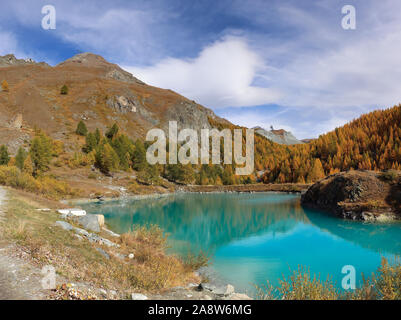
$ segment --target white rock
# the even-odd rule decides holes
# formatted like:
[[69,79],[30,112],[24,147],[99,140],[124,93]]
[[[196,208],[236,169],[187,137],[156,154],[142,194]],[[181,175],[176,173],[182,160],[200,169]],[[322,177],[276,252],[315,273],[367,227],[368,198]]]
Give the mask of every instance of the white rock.
[[204,300],[212,300],[212,298],[208,295],[204,295],[203,299],[204,297]]
[[134,254],[132,253],[131,252],[128,256],[129,259],[134,259]]
[[235,291],[234,286],[233,286],[229,284],[228,284],[226,288],[226,290],[225,295],[229,295],[234,293]]
[[233,294],[229,296],[229,300],[252,300],[252,298],[251,298],[245,294],[237,293],[233,293]]
[[79,240],[82,241],[83,239],[83,237],[77,234],[73,235]]
[[132,293],[131,295],[131,299],[134,300],[148,300],[148,297],[142,294],[138,293]]
[[102,295],[106,297],[107,297],[107,291],[103,289],[101,289],[99,290]]
[[75,228],[72,225],[64,221],[56,221],[55,225],[60,227],[65,230],[72,230]]
[[68,215],[75,216],[84,216],[86,215],[86,211],[81,209],[60,209],[56,211],[64,216],[70,216]]
[[102,229],[109,235],[113,237],[117,237],[116,238],[120,237],[120,235],[116,233],[115,233],[112,231],[104,227]]
[[86,211],[81,209],[70,209],[70,214],[73,216],[84,216],[86,215]]

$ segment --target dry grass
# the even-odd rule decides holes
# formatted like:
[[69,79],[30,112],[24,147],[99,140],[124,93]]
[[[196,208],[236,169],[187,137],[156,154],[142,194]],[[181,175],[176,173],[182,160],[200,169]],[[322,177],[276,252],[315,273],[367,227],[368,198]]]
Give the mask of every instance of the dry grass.
[[[14,194],[8,202],[8,208],[6,214],[7,221],[3,226],[5,237],[15,242],[32,257],[33,261],[40,266],[53,265],[59,275],[66,278],[70,281],[82,281],[91,283],[96,286],[127,292],[138,290],[149,292],[158,292],[171,287],[185,284],[195,280],[193,273],[178,257],[166,255],[164,251],[166,247],[166,238],[158,227],[140,228],[122,236],[119,241],[120,248],[111,248],[92,244],[85,240],[80,240],[71,232],[65,231],[54,225],[59,218],[57,213],[40,211],[35,210],[35,205]],[[97,251],[99,246],[110,255],[109,260]],[[134,252],[135,259],[122,259],[117,256],[127,255]]]
[[270,284],[260,286],[256,286],[258,298],[264,300],[274,300],[278,299],[285,300],[401,300],[401,264],[399,258],[395,258],[390,264],[384,257],[381,264],[376,273],[369,278],[363,277],[363,281],[362,285],[353,291],[341,292],[337,289],[333,282],[328,278],[324,283],[320,279],[310,275],[310,271],[301,267],[296,271],[293,272],[289,278],[281,280],[278,287],[274,287]]

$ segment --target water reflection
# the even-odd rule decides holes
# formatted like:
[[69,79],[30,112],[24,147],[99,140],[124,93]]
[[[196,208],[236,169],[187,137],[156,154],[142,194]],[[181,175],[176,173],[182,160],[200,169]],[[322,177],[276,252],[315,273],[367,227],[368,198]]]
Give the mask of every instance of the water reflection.
[[325,213],[310,210],[306,210],[306,215],[313,225],[317,226],[321,230],[329,233],[361,247],[374,251],[383,255],[401,255],[401,225],[399,222],[391,223],[385,223],[381,224],[377,223],[366,223],[358,221],[351,221],[337,218]]
[[285,234],[295,227],[298,222],[308,223],[308,219],[300,205],[298,195],[269,194],[268,198],[265,194],[210,194],[206,196],[199,194],[180,194],[158,199],[150,199],[137,201],[115,202],[103,204],[92,204],[85,206],[88,211],[103,214],[111,228],[117,232],[126,232],[136,224],[157,224],[166,232],[170,234],[170,239],[175,251],[184,252],[190,251],[195,252],[201,250],[213,253],[217,248],[235,240],[269,232],[273,234]]

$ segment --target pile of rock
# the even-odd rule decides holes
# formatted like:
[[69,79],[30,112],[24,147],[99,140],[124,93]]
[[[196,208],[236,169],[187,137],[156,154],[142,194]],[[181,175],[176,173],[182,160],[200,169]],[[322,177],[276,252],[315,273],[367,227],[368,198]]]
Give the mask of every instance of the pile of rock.
[[[66,221],[57,221],[56,225],[62,228],[62,229],[75,232],[76,237],[81,240],[85,238],[92,243],[96,243],[100,245],[104,245],[108,247],[119,247],[119,245],[111,241],[96,234],[102,230],[106,232],[111,236],[116,238],[121,236],[109,230],[104,227],[104,216],[97,214],[91,214],[87,215],[85,210],[79,209],[61,209],[57,212],[60,213],[62,219],[67,220],[80,224],[83,228],[74,227],[72,224]],[[96,232],[97,233],[92,233],[88,231]]]

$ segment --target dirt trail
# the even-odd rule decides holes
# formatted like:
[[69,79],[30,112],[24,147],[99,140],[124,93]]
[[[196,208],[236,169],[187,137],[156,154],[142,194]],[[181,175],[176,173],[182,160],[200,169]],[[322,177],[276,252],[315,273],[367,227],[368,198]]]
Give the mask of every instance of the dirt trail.
[[33,266],[22,258],[16,256],[16,249],[14,245],[6,242],[4,239],[2,229],[2,225],[5,221],[4,212],[4,207],[7,194],[6,190],[0,187],[0,300],[22,300],[45,299],[45,293],[41,286],[40,280],[42,279],[41,270]]

